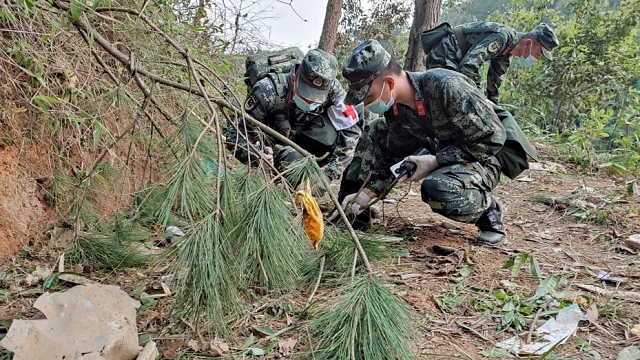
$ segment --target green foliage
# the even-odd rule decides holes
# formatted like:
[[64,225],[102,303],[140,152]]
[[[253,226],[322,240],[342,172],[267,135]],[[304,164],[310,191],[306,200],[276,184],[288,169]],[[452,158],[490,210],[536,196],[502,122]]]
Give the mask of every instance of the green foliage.
[[525,252],[523,252],[518,254],[512,258],[505,264],[503,268],[512,270],[511,276],[517,276],[521,268],[525,262],[529,259],[531,273],[536,279],[540,279],[540,270],[539,265],[536,259],[531,255]]
[[222,228],[222,224],[214,212],[192,225],[187,231],[183,240],[176,245],[176,261],[172,263],[170,270],[174,277],[174,285],[177,296],[172,316],[177,319],[187,319],[191,322],[197,324],[202,314],[206,315],[207,323],[213,331],[223,335],[228,334],[226,317],[235,315],[240,309],[240,301],[237,283],[239,274],[233,269],[232,252],[228,239],[228,235]]
[[383,0],[374,2],[370,11],[364,11],[359,1],[348,0],[343,3],[343,14],[334,52],[340,64],[361,41],[368,39],[376,39],[394,56],[402,60],[407,49],[410,21],[413,10],[411,2],[396,0]]
[[299,278],[299,269],[303,256],[303,252],[310,249],[301,225],[293,216],[291,210],[291,197],[286,191],[274,184],[261,182],[258,174],[247,174],[247,177],[257,177],[257,179],[243,179],[245,186],[240,188],[242,192],[237,198],[238,204],[236,209],[242,209],[240,225],[234,229],[231,235],[237,248],[238,260],[242,262],[241,268],[244,282],[251,284],[257,280],[262,285],[273,289],[286,288],[294,288]]
[[341,289],[341,295],[332,302],[317,309],[313,312],[317,317],[310,323],[309,330],[314,340],[313,354],[308,358],[320,359],[354,359],[358,360],[397,359],[411,359],[415,358],[408,343],[415,339],[415,330],[411,322],[411,312],[407,305],[391,293],[380,280],[369,275],[362,275],[353,282]]
[[463,303],[466,297],[464,293],[465,287],[463,283],[458,283],[453,287],[451,291],[444,294],[440,296],[434,296],[434,299],[439,308],[443,311],[456,307]]
[[492,12],[504,12],[511,1],[509,0],[473,0],[475,1],[468,0],[466,1],[448,1],[443,4],[443,10],[440,18],[441,22],[448,22],[453,26],[469,22],[480,21],[484,21]]
[[561,44],[554,52],[554,62],[540,61],[530,70],[512,66],[501,89],[502,101],[515,105],[519,110],[515,115],[522,121],[530,121],[557,135],[558,141],[569,148],[574,157],[587,160],[582,162],[591,167],[599,163],[618,172],[636,172],[640,169],[638,139],[640,132],[640,95],[634,85],[640,75],[640,69],[637,64],[640,53],[640,44],[637,40],[640,20],[640,2],[633,0],[622,1],[617,7],[613,8],[598,0],[577,0],[567,2],[568,11],[563,12],[546,5],[526,7],[524,2],[516,0],[506,14],[495,13],[489,19],[510,24],[517,28],[530,29],[543,19],[554,24]]
[[[346,277],[350,278],[354,261],[355,246],[351,237],[343,230],[331,226],[325,227],[324,237],[319,246],[321,251],[311,253],[305,260],[301,269],[302,277],[302,282],[306,284],[314,284],[318,276],[320,259],[325,255],[325,263],[323,271],[323,278],[326,282],[329,279],[342,279]],[[360,239],[361,244],[370,261],[378,260],[388,254],[388,250],[379,248],[380,242],[366,238],[366,236]],[[362,269],[359,255],[356,260],[356,269]]]
[[90,231],[79,235],[72,243],[68,251],[69,257],[72,263],[81,263],[85,262],[96,263],[104,266],[109,269],[115,269],[132,267],[141,265],[145,262],[146,257],[136,252],[131,244],[135,242],[143,243],[148,237],[146,232],[139,230],[133,222],[125,219],[116,218],[113,220],[99,221],[90,227]]

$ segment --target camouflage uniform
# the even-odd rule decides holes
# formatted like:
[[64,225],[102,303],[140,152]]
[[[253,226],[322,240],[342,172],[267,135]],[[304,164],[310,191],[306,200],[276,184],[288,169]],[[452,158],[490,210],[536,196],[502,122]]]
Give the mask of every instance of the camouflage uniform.
[[373,121],[359,142],[353,160],[344,173],[340,193],[340,200],[347,195],[357,191],[368,178],[368,188],[380,195],[393,178],[389,167],[426,145],[427,138],[437,139],[439,145],[435,155],[440,166],[423,180],[421,188],[422,199],[436,212],[460,222],[474,223],[490,205],[492,189],[497,186],[500,176],[500,165],[493,155],[502,147],[506,138],[504,128],[492,108],[469,79],[457,73],[443,69],[436,69],[421,73],[407,73],[416,93],[416,100],[424,103],[425,115],[419,115],[413,110],[403,105],[396,105],[384,114],[385,118]]
[[[309,52],[301,64],[297,65],[287,74],[283,74],[281,83],[275,83],[271,77],[262,78],[252,88],[243,106],[247,114],[271,127],[317,157],[330,153],[319,165],[325,165],[324,172],[331,179],[338,179],[346,166],[351,160],[356,144],[361,134],[356,113],[352,106],[351,118],[353,124],[337,132],[328,114],[330,108],[344,106],[345,91],[335,77],[337,70],[337,64],[333,56],[325,52],[316,49]],[[274,149],[274,167],[281,172],[292,162],[303,157],[299,152],[289,146],[280,144],[274,139],[266,138],[267,145]],[[244,139],[240,138],[235,129],[230,127],[227,132],[227,145],[234,151],[236,158],[245,163],[249,160]],[[323,105],[313,111],[302,111],[292,99],[293,91],[292,76],[298,74],[298,93],[305,93],[305,98],[317,101]],[[255,128],[242,118],[237,120],[238,128],[243,132],[246,126],[251,142],[255,144],[259,140]]]
[[[442,38],[439,42],[428,51],[425,61],[426,69],[439,68],[445,68],[461,72],[469,77],[480,87],[482,78],[479,72],[484,63],[489,61],[489,67],[487,75],[486,96],[496,104],[499,99],[499,88],[502,82],[502,77],[509,67],[512,56],[510,52],[521,39],[524,33],[519,32],[508,26],[492,22],[481,21],[459,25]],[[546,48],[552,50],[559,45],[558,39],[552,29],[547,24],[541,23],[531,33],[543,46],[543,54],[551,60],[552,56]]]
[[[367,180],[366,187],[378,194],[382,193],[393,177],[389,167],[420,148],[425,146],[429,138],[436,140],[439,145],[434,154],[440,167],[428,174],[421,184],[421,197],[434,211],[454,220],[469,223],[476,223],[493,202],[492,191],[498,184],[500,177],[500,165],[494,155],[501,149],[506,139],[506,132],[491,105],[470,79],[456,72],[444,69],[435,69],[420,73],[406,72],[415,93],[415,110],[401,104],[395,104],[384,115],[385,119],[373,121],[358,143],[353,160],[344,172],[339,195],[340,200],[358,191]],[[378,53],[387,53],[377,41],[368,40],[356,49],[343,68],[343,75],[351,84],[347,97],[346,103],[357,103],[362,101],[368,92],[372,80],[382,72],[371,69],[385,67],[389,60]]]

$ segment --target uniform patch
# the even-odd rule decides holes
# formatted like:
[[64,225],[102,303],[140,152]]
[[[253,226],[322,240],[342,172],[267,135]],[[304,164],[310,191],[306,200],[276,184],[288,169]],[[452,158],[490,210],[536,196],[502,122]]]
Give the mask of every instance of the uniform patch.
[[500,40],[494,40],[494,41],[490,43],[488,47],[488,51],[491,53],[494,53],[498,51],[502,46],[502,44]]
[[244,105],[245,112],[246,111],[250,111],[256,108],[257,104],[258,104],[258,100],[255,94],[253,93],[251,93],[246,99]]

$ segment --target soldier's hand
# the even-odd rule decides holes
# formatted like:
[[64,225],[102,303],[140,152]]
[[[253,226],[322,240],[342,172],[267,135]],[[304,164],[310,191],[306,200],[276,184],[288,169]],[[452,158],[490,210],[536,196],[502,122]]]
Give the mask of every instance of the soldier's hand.
[[341,205],[346,214],[351,214],[358,215],[362,213],[367,207],[372,198],[368,195],[366,191],[361,191],[361,192],[348,195],[344,198]]
[[271,170],[273,167],[273,149],[270,147],[266,146],[263,148],[262,159],[262,163],[265,170]]
[[405,159],[410,162],[415,163],[417,167],[412,176],[405,181],[416,182],[425,178],[430,173],[437,168],[438,168],[438,164],[435,156],[430,154],[426,155],[416,156],[410,156]]

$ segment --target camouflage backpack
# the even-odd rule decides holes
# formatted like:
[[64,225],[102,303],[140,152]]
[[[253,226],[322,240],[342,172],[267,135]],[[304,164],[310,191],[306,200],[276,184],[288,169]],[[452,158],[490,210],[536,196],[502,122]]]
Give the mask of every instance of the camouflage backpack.
[[284,82],[284,74],[288,73],[294,65],[299,64],[304,56],[301,50],[296,47],[290,47],[278,51],[260,52],[256,54],[248,56],[245,63],[245,81],[248,93],[255,83],[265,77],[270,77],[276,85],[277,93],[281,95]]

